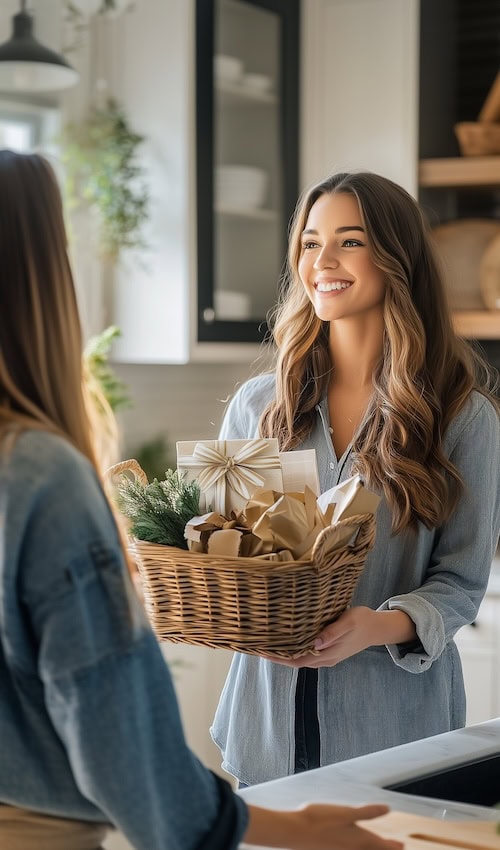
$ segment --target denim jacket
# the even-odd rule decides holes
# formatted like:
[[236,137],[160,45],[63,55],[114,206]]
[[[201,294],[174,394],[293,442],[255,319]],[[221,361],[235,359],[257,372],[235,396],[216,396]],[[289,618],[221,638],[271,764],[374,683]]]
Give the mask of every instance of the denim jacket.
[[62,438],[38,430],[21,433],[8,456],[4,451],[0,474],[1,541],[0,574],[0,802],[55,816],[115,824],[138,850],[202,850],[236,847],[247,825],[247,807],[224,782],[201,765],[185,743],[170,674],[129,582],[114,521],[91,465]]
[[[373,646],[334,666],[318,670],[318,712],[321,766],[460,727],[465,723],[465,694],[460,659],[453,637],[459,628],[473,621],[485,591],[500,530],[500,424],[497,412],[486,398],[475,392],[449,427],[444,439],[444,449],[464,480],[464,491],[456,511],[446,525],[430,530],[419,524],[417,531],[391,535],[391,514],[383,498],[376,514],[376,540],[357,585],[352,603],[381,610],[398,609],[405,611],[415,623],[419,641],[411,645]],[[294,704],[297,670],[256,657],[235,653],[211,730],[213,739],[223,752],[223,767],[247,785],[293,773],[295,752],[294,729]],[[246,382],[232,399],[222,426],[221,440],[257,437],[259,416],[274,395],[274,375],[264,375]],[[329,430],[327,398],[317,405],[315,428],[301,447],[316,449],[321,489],[325,491],[352,475],[352,452],[349,446],[341,458],[336,458]]]

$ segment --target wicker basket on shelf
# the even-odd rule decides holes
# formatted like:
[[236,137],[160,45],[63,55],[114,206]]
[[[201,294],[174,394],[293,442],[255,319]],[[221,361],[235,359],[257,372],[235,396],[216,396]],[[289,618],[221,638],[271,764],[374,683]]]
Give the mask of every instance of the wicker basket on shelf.
[[496,155],[500,154],[500,123],[473,122],[460,122],[455,125],[454,130],[463,156],[483,156]]
[[[141,575],[146,611],[154,632],[159,639],[234,650],[250,654],[270,654],[285,658],[297,657],[313,649],[314,639],[323,627],[333,621],[349,606],[355,587],[375,538],[375,520],[373,514],[363,514],[340,521],[336,526],[350,525],[355,529],[348,545],[335,549],[333,527],[325,528],[318,536],[310,560],[277,562],[257,557],[213,556],[130,538],[130,551]],[[126,462],[110,469],[112,476],[128,468],[146,484],[147,479],[140,468],[131,468]]]

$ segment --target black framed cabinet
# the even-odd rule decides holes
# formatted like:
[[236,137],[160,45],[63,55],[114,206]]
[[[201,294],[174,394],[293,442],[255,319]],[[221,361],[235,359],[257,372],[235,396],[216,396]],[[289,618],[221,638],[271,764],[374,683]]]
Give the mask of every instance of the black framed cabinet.
[[266,315],[276,302],[280,277],[286,255],[288,226],[297,200],[299,180],[299,0],[196,0],[196,126],[197,330],[198,342],[261,342],[267,330]]

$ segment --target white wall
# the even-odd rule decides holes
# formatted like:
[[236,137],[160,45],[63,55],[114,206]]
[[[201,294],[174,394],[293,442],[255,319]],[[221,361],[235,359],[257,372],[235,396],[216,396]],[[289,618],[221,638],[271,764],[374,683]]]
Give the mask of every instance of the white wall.
[[419,0],[302,0],[302,53],[303,61],[301,115],[302,124],[301,145],[302,184],[307,186],[337,171],[371,170],[397,181],[415,196],[417,191],[418,128]]
[[109,37],[118,71],[113,82],[113,90],[124,106],[135,130],[147,138],[140,150],[141,161],[145,164],[151,193],[149,222],[144,233],[149,248],[138,257],[130,254],[120,262],[116,283],[121,295],[115,301],[114,319],[123,330],[123,345],[116,344],[117,355],[131,362],[186,362],[189,354],[189,305],[192,282],[191,241],[193,237],[194,205],[192,193],[194,138],[194,99],[192,90],[194,43],[194,5],[192,0],[180,3],[175,0],[149,0],[135,3],[132,11],[109,23],[115,26],[115,38]]

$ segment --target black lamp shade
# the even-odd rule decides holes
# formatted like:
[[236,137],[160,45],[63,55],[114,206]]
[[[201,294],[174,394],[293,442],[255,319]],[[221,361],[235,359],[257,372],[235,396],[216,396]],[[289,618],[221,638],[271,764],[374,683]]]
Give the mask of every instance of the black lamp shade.
[[79,74],[62,56],[39,43],[33,35],[33,18],[24,10],[13,16],[13,34],[9,40],[0,45],[0,91],[7,92],[17,91],[44,92],[66,88],[75,84],[79,78]]

